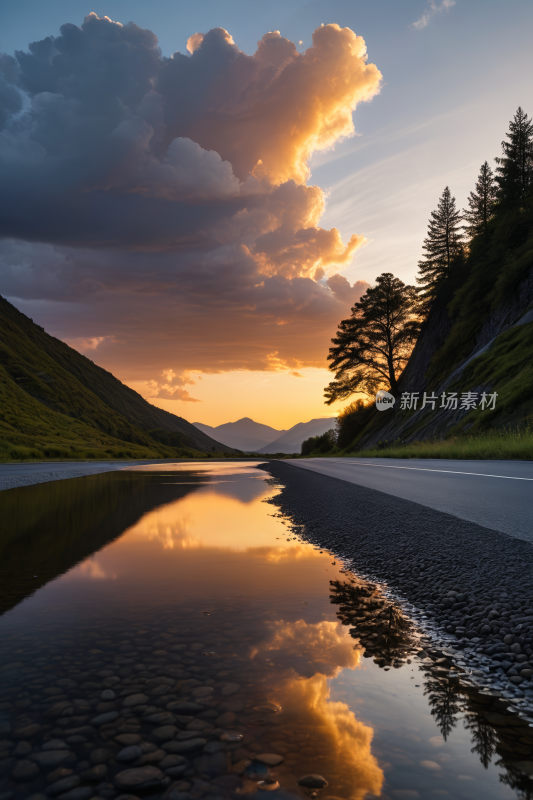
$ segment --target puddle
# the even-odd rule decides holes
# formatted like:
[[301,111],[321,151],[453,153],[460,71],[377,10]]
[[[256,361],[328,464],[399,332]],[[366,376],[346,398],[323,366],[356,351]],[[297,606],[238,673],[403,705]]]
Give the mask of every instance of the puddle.
[[266,501],[278,490],[268,476],[248,462],[144,467],[0,492],[0,514],[9,524],[0,542],[0,800],[56,797],[72,800],[133,796],[174,800],[234,798],[268,792],[272,798],[391,798],[524,798],[532,796],[533,736],[527,722],[507,712],[507,703],[469,686],[446,653],[428,649],[413,623],[379,589],[348,572],[333,556],[302,541]]

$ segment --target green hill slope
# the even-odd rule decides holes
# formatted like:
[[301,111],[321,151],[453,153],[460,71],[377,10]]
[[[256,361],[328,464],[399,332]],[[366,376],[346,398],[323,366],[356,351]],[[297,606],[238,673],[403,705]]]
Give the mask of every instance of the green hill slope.
[[[399,392],[419,393],[418,410],[401,410],[399,401],[391,411],[379,412],[373,406],[355,411],[345,425],[347,435],[340,445],[347,452],[362,451],[374,453],[380,447],[383,455],[400,456],[403,448],[411,455],[439,455],[439,441],[464,443],[476,437],[494,439],[504,457],[505,449],[500,442],[513,437],[508,431],[515,431],[516,445],[507,457],[532,458],[533,400],[533,194],[519,202],[497,209],[486,236],[473,237],[461,269],[441,286],[409,361],[399,380]],[[498,393],[495,409],[461,409],[421,408],[424,392],[437,394],[456,392],[460,398],[463,393]],[[413,450],[413,442],[435,442],[434,449]],[[460,457],[448,449],[449,457]]]
[[46,332],[4,299],[0,297],[0,459],[32,458],[107,457],[158,458],[205,452],[221,452],[229,450],[181,418],[156,408],[90,360]]

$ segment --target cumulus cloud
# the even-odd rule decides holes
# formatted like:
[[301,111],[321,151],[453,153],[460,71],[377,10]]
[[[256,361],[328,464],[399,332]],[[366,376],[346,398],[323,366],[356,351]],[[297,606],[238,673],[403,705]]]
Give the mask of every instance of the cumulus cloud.
[[430,0],[429,7],[411,26],[419,31],[427,26],[432,18],[437,14],[447,11],[456,4],[455,0],[443,0],[439,5],[434,0]]
[[163,382],[155,380],[146,381],[147,395],[148,398],[160,398],[177,400],[196,403],[201,401],[191,396],[188,390],[183,387],[187,384],[195,384],[196,382],[188,373],[180,374],[176,374],[173,369],[169,368],[162,371]]
[[[137,362],[136,374],[151,365],[155,396],[193,401],[181,384],[161,380],[161,371],[171,363],[178,369],[276,368],[267,361],[276,352],[287,368],[323,364],[324,347],[340,317],[346,314],[361,286],[352,286],[336,272],[349,264],[365,239],[356,232],[345,242],[338,230],[319,226],[326,199],[321,188],[309,184],[309,155],[355,133],[351,114],[359,102],[370,100],[379,90],[381,76],[376,66],[368,63],[364,40],[349,29],[329,24],[314,31],[312,45],[302,53],[278,32],[265,33],[253,55],[241,52],[228,32],[220,28],[190,36],[185,54],[162,57],[154,34],[131,23],[124,25],[91,13],[81,26],[63,25],[59,35],[31,44],[28,51],[0,57],[0,234],[1,292],[28,306],[54,307],[55,332],[73,341],[93,342],[107,366]],[[313,333],[303,333],[312,318]]]

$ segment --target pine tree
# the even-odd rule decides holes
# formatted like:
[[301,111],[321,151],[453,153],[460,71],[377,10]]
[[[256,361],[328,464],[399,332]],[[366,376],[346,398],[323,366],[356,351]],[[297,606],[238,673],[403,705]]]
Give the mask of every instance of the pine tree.
[[397,393],[397,375],[405,366],[420,329],[419,302],[416,287],[408,286],[390,273],[384,273],[376,279],[376,286],[369,288],[360,301],[353,306],[351,318],[341,321],[336,338],[331,340],[335,347],[330,348],[328,359],[331,363],[328,368],[335,373],[335,378],[325,390],[326,405],[346,398],[357,391],[372,395],[383,385],[390,386],[392,392]]
[[475,192],[471,192],[468,199],[469,209],[463,212],[463,216],[467,223],[465,228],[471,239],[478,234],[487,235],[488,223],[494,212],[496,197],[496,187],[494,175],[487,161],[485,161],[481,168],[475,188]]
[[495,159],[498,165],[496,170],[497,174],[496,179],[498,186],[498,199],[505,203],[519,200],[527,196],[533,188],[533,122],[523,110],[519,107],[509,126],[509,131],[506,135],[509,141],[502,141],[503,156]]
[[426,253],[425,257],[418,262],[419,274],[417,281],[421,286],[420,295],[424,303],[424,310],[428,310],[437,292],[437,288],[450,274],[454,260],[463,252],[463,233],[461,224],[462,218],[461,212],[456,208],[455,198],[451,196],[450,189],[446,187],[439,201],[437,210],[432,212],[428,225],[428,235],[424,241],[423,248]]

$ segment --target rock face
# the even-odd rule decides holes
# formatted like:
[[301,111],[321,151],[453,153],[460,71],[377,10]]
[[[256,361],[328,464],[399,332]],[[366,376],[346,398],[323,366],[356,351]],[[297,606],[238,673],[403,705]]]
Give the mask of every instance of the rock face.
[[[405,412],[399,409],[399,397],[392,411],[376,412],[358,446],[363,449],[374,446],[381,441],[391,442],[398,439],[408,442],[415,440],[421,441],[437,436],[443,436],[466,416],[469,410],[461,409],[454,411],[428,406],[424,409],[420,409],[424,391],[428,390],[427,370],[433,358],[438,358],[438,352],[451,332],[453,325],[448,313],[448,305],[451,299],[451,292],[437,298],[424,324],[408,363],[398,382],[399,392],[419,392],[418,410]],[[527,308],[533,300],[533,266],[518,284],[514,293],[486,316],[478,332],[472,351],[449,371],[442,373],[436,385],[432,382],[431,391],[439,397],[455,380],[460,380],[466,367],[476,358],[488,352],[499,335],[511,329],[533,322],[533,310]],[[460,393],[470,391],[479,392],[496,390],[489,384],[482,386],[469,385],[467,381],[460,388]]]

